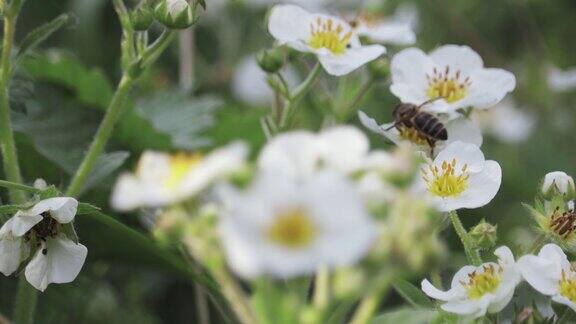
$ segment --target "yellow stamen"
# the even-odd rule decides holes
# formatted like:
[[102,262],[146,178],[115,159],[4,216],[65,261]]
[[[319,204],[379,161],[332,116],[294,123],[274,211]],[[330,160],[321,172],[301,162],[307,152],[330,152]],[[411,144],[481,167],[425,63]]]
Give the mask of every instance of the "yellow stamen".
[[427,96],[431,99],[442,97],[449,103],[455,102],[465,97],[468,89],[471,84],[469,77],[461,80],[461,73],[459,70],[452,76],[450,76],[450,67],[447,65],[444,71],[438,71],[435,67],[432,76],[426,75],[428,82],[428,87]]
[[336,54],[340,54],[344,53],[350,41],[353,32],[344,33],[344,28],[339,24],[335,24],[333,20],[329,18],[324,20],[319,16],[315,22],[311,24],[311,37],[308,42],[309,46],[315,49],[325,48]]
[[466,290],[467,294],[470,299],[479,299],[487,293],[491,293],[495,291],[499,285],[501,281],[501,274],[503,270],[500,266],[496,269],[493,265],[483,266],[483,272],[473,272],[468,274],[469,282],[460,282]]
[[455,158],[449,162],[443,160],[440,171],[437,166],[429,165],[428,170],[424,169],[422,171],[423,175],[422,176],[426,183],[430,192],[435,195],[441,197],[451,197],[459,195],[467,189],[469,175],[467,170],[468,166],[466,164],[461,168],[460,172],[456,175],[456,166],[457,162]]
[[164,185],[169,188],[173,188],[177,187],[186,175],[201,162],[203,158],[201,154],[197,153],[189,154],[184,153],[180,153],[175,155],[170,158],[170,174],[168,178],[164,181]]
[[305,211],[299,208],[286,210],[277,216],[273,224],[267,228],[266,233],[269,239],[278,244],[286,248],[296,249],[310,245],[316,236],[316,229],[314,224]]
[[573,302],[576,303],[576,281],[573,275],[573,273],[569,273],[567,274],[563,269],[561,274],[562,276],[559,286],[559,291],[561,295]]
[[400,127],[399,132],[399,136],[402,140],[406,140],[409,141],[414,144],[419,145],[425,145],[427,144],[426,137],[422,135],[422,133],[413,128],[404,127]]

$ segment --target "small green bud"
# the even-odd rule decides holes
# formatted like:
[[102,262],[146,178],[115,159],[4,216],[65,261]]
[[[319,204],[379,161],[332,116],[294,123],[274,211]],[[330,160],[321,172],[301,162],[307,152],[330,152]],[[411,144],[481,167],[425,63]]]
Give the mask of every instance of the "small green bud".
[[390,74],[390,67],[389,60],[385,58],[381,58],[376,60],[371,61],[368,65],[368,68],[373,78],[379,80],[387,78]]
[[189,27],[195,23],[198,17],[196,10],[196,5],[192,5],[185,0],[162,0],[155,6],[154,15],[158,21],[170,29],[184,29]]
[[576,198],[576,190],[574,181],[572,177],[563,172],[559,171],[547,173],[543,181],[541,190],[543,195],[545,199],[550,200],[557,196],[562,196],[566,200],[572,200]]
[[283,64],[283,54],[281,48],[273,48],[271,49],[265,49],[259,52],[256,57],[258,64],[262,70],[268,73],[274,73],[278,71],[282,68]]
[[487,223],[484,219],[479,223],[470,231],[470,235],[474,241],[477,247],[486,250],[491,248],[496,245],[497,237],[497,225],[494,225]]
[[152,10],[149,5],[145,4],[146,3],[142,3],[132,10],[130,14],[130,20],[133,28],[137,31],[144,31],[148,29],[152,23],[154,19],[154,15]]

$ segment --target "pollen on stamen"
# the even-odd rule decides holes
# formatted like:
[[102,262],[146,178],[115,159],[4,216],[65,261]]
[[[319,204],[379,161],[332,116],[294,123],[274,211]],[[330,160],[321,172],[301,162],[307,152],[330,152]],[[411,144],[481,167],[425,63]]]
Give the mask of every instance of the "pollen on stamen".
[[344,27],[340,23],[336,23],[331,19],[327,18],[324,22],[321,17],[318,17],[315,22],[310,25],[311,38],[307,41],[309,46],[315,49],[325,48],[336,54],[343,54],[348,47],[352,35],[351,31],[345,33]]
[[457,175],[456,170],[457,162],[454,158],[451,162],[443,161],[440,166],[441,172],[436,165],[429,165],[428,167],[429,171],[422,170],[422,178],[428,186],[428,190],[433,194],[440,197],[452,197],[457,196],[466,190],[468,183],[469,175],[467,171],[467,164],[463,166]]
[[471,84],[469,77],[467,77],[463,80],[460,80],[461,76],[461,71],[457,70],[452,76],[450,66],[447,65],[444,70],[440,72],[437,68],[433,68],[432,76],[426,75],[428,86],[427,94],[429,98],[443,98],[450,103],[455,102],[464,98]]

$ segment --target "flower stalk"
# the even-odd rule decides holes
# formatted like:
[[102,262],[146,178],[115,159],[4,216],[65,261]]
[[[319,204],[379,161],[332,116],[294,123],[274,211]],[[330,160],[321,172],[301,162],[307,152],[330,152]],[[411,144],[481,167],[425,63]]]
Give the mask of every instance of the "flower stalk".
[[125,101],[134,81],[128,74],[124,74],[118,86],[110,104],[91,145],[81,164],[73,178],[66,193],[67,196],[75,196],[79,195],[84,184],[89,174],[92,170],[98,158],[102,153],[111,135],[115,125],[123,109]]
[[115,0],[114,5],[120,20],[123,29],[122,52],[122,56],[123,74],[108,108],[92,143],[89,149],[72,180],[66,192],[66,196],[75,196],[79,195],[86,180],[93,168],[98,158],[103,152],[106,145],[111,136],[115,126],[124,109],[126,99],[134,83],[143,70],[152,64],[166,48],[173,38],[174,32],[165,30],[154,43],[149,46],[141,53],[137,53],[134,42],[134,31],[131,25],[128,12],[122,0]]
[[476,249],[469,235],[463,226],[460,220],[456,211],[449,212],[449,216],[454,228],[462,243],[465,250],[465,252],[470,263],[476,266],[482,265],[482,260],[480,255],[478,249]]
[[320,73],[321,69],[320,63],[317,63],[309,74],[306,78],[290,95],[287,99],[284,107],[282,111],[279,128],[281,129],[285,129],[290,118],[294,114],[295,107],[299,100],[311,89]]

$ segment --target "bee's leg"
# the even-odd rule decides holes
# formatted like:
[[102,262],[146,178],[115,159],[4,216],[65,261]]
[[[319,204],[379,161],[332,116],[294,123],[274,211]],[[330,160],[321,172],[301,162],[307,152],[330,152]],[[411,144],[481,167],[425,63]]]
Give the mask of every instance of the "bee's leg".
[[433,139],[427,137],[426,140],[429,146],[431,151],[431,155],[432,157],[434,156],[435,142]]

